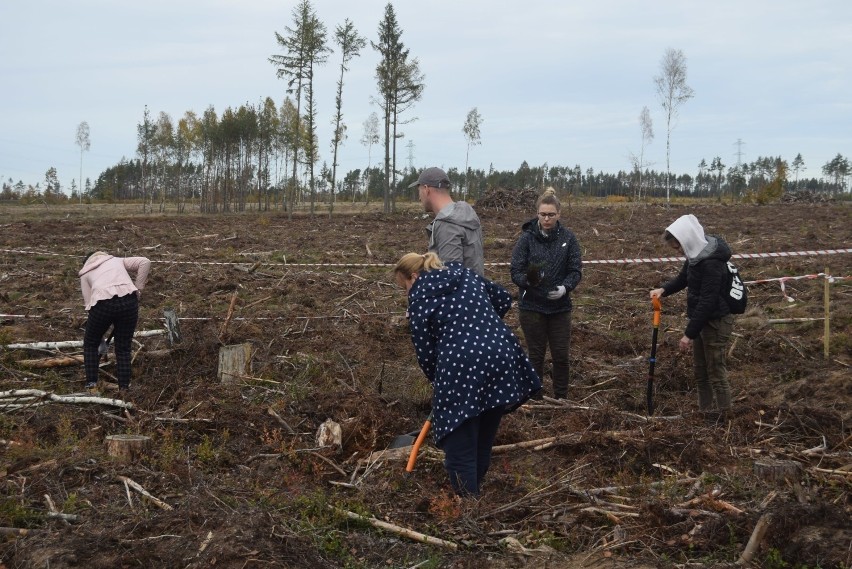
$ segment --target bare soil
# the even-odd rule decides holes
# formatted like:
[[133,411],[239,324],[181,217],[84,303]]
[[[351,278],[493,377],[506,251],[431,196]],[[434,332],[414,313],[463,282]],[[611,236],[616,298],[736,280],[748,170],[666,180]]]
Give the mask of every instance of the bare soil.
[[[425,250],[424,215],[415,206],[394,215],[335,213],[333,217],[253,213],[229,216],[147,215],[66,207],[61,210],[7,208],[0,218],[0,344],[81,339],[85,320],[76,274],[89,250],[148,256],[155,264],[142,300],[140,329],[162,329],[164,308],[173,307],[181,319],[182,344],[169,346],[163,336],[141,339],[135,359],[130,412],[88,402],[0,409],[0,527],[30,529],[25,536],[0,536],[0,568],[213,567],[606,567],[727,566],[737,560],[761,515],[770,514],[772,523],[754,558],[754,566],[852,567],[852,432],[852,279],[831,283],[830,358],[823,358],[823,320],[770,324],[769,319],[823,317],[824,278],[786,281],[786,300],[777,282],[750,286],[750,311],[738,318],[728,361],[736,412],[727,423],[708,423],[697,411],[691,359],[676,350],[686,317],[683,294],[665,300],[656,371],[656,419],[644,416],[652,315],[646,292],[678,271],[678,263],[588,264],[574,298],[571,401],[534,403],[505,418],[496,445],[560,436],[546,448],[512,449],[496,454],[480,500],[460,502],[451,497],[438,449],[426,450],[409,476],[401,460],[366,461],[372,452],[386,449],[395,436],[419,429],[429,410],[429,388],[416,363],[404,318],[406,301],[386,266],[354,266],[361,263],[394,263],[404,252]],[[564,208],[563,221],[577,234],[586,260],[668,256],[659,238],[666,225],[683,213],[694,212],[709,232],[724,236],[736,252],[793,251],[852,247],[852,208],[842,204],[755,206],[644,206],[584,204]],[[19,360],[55,356],[54,351],[4,350],[0,353],[0,390],[37,389],[63,395],[82,392],[82,366],[28,369]],[[530,211],[482,209],[489,277],[516,293],[507,269],[512,247]],[[737,263],[747,280],[814,274],[852,275],[852,254],[741,260]],[[250,375],[231,386],[216,379],[220,346],[250,342],[253,351]],[[106,456],[104,436],[123,433],[152,436],[149,453],[131,465]],[[340,511],[356,512],[457,544],[457,551],[425,544],[348,519]],[[327,418],[342,425],[343,448],[317,448],[315,433]],[[755,462],[793,461],[793,474],[770,479],[756,475]],[[123,484],[117,477],[127,476],[174,509],[165,511]],[[47,518],[46,494],[74,522]],[[505,318],[520,336],[515,308]],[[106,365],[104,393],[114,396]]]

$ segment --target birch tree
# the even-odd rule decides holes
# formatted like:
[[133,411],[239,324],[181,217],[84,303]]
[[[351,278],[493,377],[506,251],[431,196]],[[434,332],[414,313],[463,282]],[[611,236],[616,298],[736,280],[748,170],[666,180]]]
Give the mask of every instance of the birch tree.
[[473,107],[468,113],[462,129],[467,143],[465,169],[465,177],[467,181],[467,187],[466,194],[470,195],[470,181],[469,154],[471,146],[473,146],[481,144],[481,126],[483,119],[479,113],[477,107]]
[[658,98],[666,116],[667,137],[666,142],[666,202],[670,202],[670,165],[672,120],[677,118],[679,107],[694,96],[693,89],[686,84],[687,73],[686,58],[681,50],[676,50],[672,48],[667,48],[661,61],[660,68],[660,74],[654,78]]
[[644,106],[639,116],[639,121],[641,136],[641,142],[639,156],[633,156],[633,162],[638,174],[638,178],[637,201],[641,201],[642,197],[643,183],[643,173],[647,165],[644,159],[644,152],[647,146],[652,142],[654,137],[653,126],[653,122],[648,107]]
[[143,205],[143,213],[145,213],[147,205],[147,179],[149,160],[154,143],[155,131],[155,126],[150,117],[150,112],[146,104],[144,108],[143,119],[142,123],[137,124],[137,137],[138,141],[137,152],[140,156],[142,165],[141,182],[141,189]]
[[[368,163],[365,172],[367,176],[365,191],[365,203],[369,204],[369,193],[371,170],[371,151],[372,145],[380,143],[379,126],[379,119],[376,113],[372,112],[363,124],[363,134],[360,143],[368,148]],[[355,200],[355,194],[353,189],[353,204]]]
[[87,122],[83,121],[78,126],[76,134],[76,143],[80,148],[80,172],[78,182],[79,201],[82,205],[83,184],[82,177],[83,151],[90,151],[90,129]]

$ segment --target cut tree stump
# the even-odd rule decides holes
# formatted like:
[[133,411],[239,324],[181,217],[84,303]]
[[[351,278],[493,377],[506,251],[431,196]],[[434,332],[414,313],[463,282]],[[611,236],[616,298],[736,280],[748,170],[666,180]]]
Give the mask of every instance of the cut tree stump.
[[219,357],[218,378],[221,383],[226,384],[237,383],[241,378],[250,376],[251,344],[246,343],[237,345],[221,346],[219,353]]
[[151,438],[143,435],[109,435],[105,439],[107,454],[124,462],[130,463],[134,462],[145,453],[150,444]]
[[786,481],[793,483],[800,481],[801,477],[801,467],[799,463],[791,460],[783,460],[764,459],[754,462],[754,471],[757,476],[768,482],[779,483],[783,483]]

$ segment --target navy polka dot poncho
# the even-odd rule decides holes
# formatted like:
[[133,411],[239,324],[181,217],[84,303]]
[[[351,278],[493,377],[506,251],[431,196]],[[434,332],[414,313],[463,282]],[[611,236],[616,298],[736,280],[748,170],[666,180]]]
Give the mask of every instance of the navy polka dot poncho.
[[541,388],[541,382],[531,365],[518,340],[502,319],[511,305],[511,296],[503,287],[485,279],[458,263],[449,263],[446,268],[421,272],[409,292],[409,320],[412,339],[420,367],[433,385],[432,410],[433,437],[438,442],[466,420],[492,408],[505,407],[507,412],[515,409]]

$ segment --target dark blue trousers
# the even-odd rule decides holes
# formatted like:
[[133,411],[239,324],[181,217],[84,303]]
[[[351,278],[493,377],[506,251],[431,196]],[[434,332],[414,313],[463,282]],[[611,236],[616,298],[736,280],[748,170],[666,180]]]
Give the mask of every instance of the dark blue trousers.
[[445,454],[444,464],[454,491],[461,496],[479,496],[480,485],[490,465],[492,448],[500,422],[505,410],[501,407],[482,412],[479,416],[468,419],[439,442]]
[[129,386],[131,378],[131,347],[132,339],[138,320],[139,303],[137,295],[133,293],[128,295],[99,301],[90,308],[84,338],[84,363],[87,387],[96,385],[98,378],[98,365],[100,357],[98,353],[98,347],[110,325],[114,325],[113,343],[115,348],[116,364],[116,374],[120,388],[125,388]]

